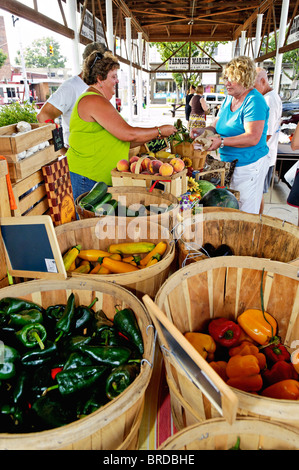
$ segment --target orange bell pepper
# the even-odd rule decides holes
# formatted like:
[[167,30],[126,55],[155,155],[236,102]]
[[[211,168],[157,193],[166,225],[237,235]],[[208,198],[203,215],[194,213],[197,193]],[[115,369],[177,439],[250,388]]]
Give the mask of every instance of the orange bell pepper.
[[263,381],[260,372],[260,368],[258,360],[256,356],[252,354],[244,355],[238,354],[230,358],[227,364],[226,372],[228,377],[227,384],[238,389],[249,392],[253,392],[257,391],[261,389],[263,385]]
[[185,337],[197,351],[200,355],[206,359],[211,360],[214,358],[214,353],[216,349],[216,344],[214,340],[210,335],[198,332],[188,332],[184,334]]
[[259,364],[260,370],[264,369],[266,365],[266,358],[265,354],[261,353],[259,350],[259,348],[252,343],[248,341],[243,341],[240,345],[229,349],[229,354],[231,357],[237,355],[242,355],[242,356],[251,354],[257,357]]
[[277,329],[277,323],[274,317],[266,312],[258,309],[248,309],[243,312],[237,319],[238,323],[245,332],[260,345],[264,345],[268,343],[270,339],[276,335]]
[[218,373],[218,374],[225,382],[229,379],[228,378],[226,371],[227,366],[227,362],[223,361],[213,361],[208,364]]
[[287,379],[276,383],[268,387],[261,392],[261,396],[272,398],[292,400],[299,400],[299,381],[292,379]]

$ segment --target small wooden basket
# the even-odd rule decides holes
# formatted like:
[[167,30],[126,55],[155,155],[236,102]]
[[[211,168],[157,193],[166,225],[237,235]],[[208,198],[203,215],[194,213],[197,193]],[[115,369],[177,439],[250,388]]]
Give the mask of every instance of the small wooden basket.
[[222,419],[213,419],[202,423],[187,427],[165,441],[159,448],[160,451],[195,450],[229,450],[235,446],[240,438],[240,450],[299,450],[299,434],[296,430],[290,429],[280,423],[279,424],[262,419],[248,418],[237,418],[233,425],[228,423]]
[[115,312],[115,305],[132,308],[136,317],[143,336],[144,348],[144,354],[140,372],[132,384],[121,394],[113,400],[89,415],[79,420],[61,427],[45,431],[22,434],[0,434],[0,450],[7,450],[131,450],[138,450],[138,434],[143,412],[145,392],[150,380],[152,372],[154,333],[148,313],[142,303],[132,294],[120,286],[100,280],[85,280],[70,278],[64,281],[32,281],[1,289],[0,298],[9,297],[20,297],[37,303],[45,307],[66,302],[69,295],[73,292],[79,305],[89,305],[96,296],[98,299],[93,310],[103,309],[108,318],[113,319]]
[[167,228],[155,223],[140,218],[132,218],[133,220],[126,218],[123,222],[120,218],[106,217],[101,218],[91,218],[73,222],[55,227],[58,243],[62,253],[65,253],[69,248],[78,244],[82,245],[82,250],[92,248],[107,251],[110,244],[137,241],[148,241],[156,243],[162,240],[166,241],[168,246],[161,260],[154,265],[140,270],[121,274],[83,274],[70,271],[68,275],[74,278],[77,278],[84,282],[91,279],[95,280],[100,279],[118,284],[128,289],[141,299],[144,294],[154,297],[156,293],[168,276],[170,268],[175,256],[175,247],[171,233]]
[[[288,263],[298,258],[299,254],[299,228],[294,225],[272,217],[268,216],[245,213],[237,210],[226,208],[204,208],[202,215],[198,215],[198,221],[190,224],[188,228],[182,228],[181,236],[178,236],[178,250],[179,266],[181,267],[186,264],[204,259],[206,256],[200,252],[200,248],[206,243],[210,243],[216,248],[223,244],[227,244],[236,256],[250,256],[269,259]],[[196,233],[198,237],[194,244],[191,235]]]
[[199,170],[203,168],[205,164],[206,160],[206,157],[208,153],[207,151],[195,150],[192,142],[187,142],[179,143],[173,142],[172,146],[171,147],[173,153],[180,154],[181,158],[186,157],[190,158],[192,161],[192,166],[194,170]]
[[121,172],[116,169],[111,170],[112,184],[113,187],[120,187],[135,186],[148,188],[150,190],[154,187],[156,183],[161,183],[164,185],[165,191],[177,197],[183,194],[187,191],[187,169],[169,176],[162,176],[158,174],[150,174],[140,173],[142,160],[149,157],[140,157],[135,168],[135,173],[127,172]]
[[[171,276],[160,289],[155,298],[155,303],[182,334],[188,331],[204,331],[207,324],[214,317],[224,317],[234,320],[248,308],[261,308],[261,283],[263,275],[264,309],[275,318],[278,324],[278,335],[291,353],[299,347],[291,344],[299,338],[299,280],[296,267],[281,262],[251,257],[230,256],[207,259],[182,268]],[[171,362],[166,352],[162,350],[171,400],[172,414],[176,428],[180,430],[187,426],[221,416],[218,411],[179,367]],[[299,401],[271,399],[232,388],[239,401],[238,417],[248,416],[274,420],[288,426],[299,429]]]
[[[160,214],[156,214],[148,211],[146,216],[138,216],[167,227],[172,228],[173,224],[176,223],[176,217],[179,211],[178,199],[173,195],[158,189],[154,189],[150,192],[148,188],[137,187],[133,186],[134,187],[110,187],[107,192],[112,194],[112,198],[118,201],[123,206],[130,207],[134,210],[139,210],[136,208],[140,205],[145,207],[151,205],[162,208],[166,208],[173,205],[172,209]],[[99,217],[93,212],[85,209],[80,206],[80,200],[88,193],[85,193],[79,196],[75,202],[76,210],[80,219]],[[133,208],[135,204],[136,209]],[[117,216],[122,218],[124,216]]]

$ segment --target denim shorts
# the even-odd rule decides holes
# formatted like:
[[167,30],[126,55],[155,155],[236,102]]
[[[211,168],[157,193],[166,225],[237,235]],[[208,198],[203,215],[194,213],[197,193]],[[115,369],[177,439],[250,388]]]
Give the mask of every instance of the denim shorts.
[[92,188],[96,183],[96,181],[88,178],[84,176],[71,172],[70,171],[70,175],[71,181],[74,200],[75,201],[82,194],[91,190]]

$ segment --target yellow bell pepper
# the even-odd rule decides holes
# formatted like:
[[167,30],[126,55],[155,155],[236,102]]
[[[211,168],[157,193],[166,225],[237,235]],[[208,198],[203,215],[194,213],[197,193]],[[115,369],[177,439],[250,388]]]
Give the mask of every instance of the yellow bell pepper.
[[270,339],[276,335],[277,329],[277,323],[274,317],[266,312],[258,309],[248,309],[243,312],[237,319],[238,323],[245,332],[255,341],[260,345],[264,345],[268,343]]
[[213,360],[215,351],[216,349],[216,344],[214,340],[210,335],[198,332],[186,332],[184,335],[185,337],[190,343],[199,353],[203,357],[208,360]]

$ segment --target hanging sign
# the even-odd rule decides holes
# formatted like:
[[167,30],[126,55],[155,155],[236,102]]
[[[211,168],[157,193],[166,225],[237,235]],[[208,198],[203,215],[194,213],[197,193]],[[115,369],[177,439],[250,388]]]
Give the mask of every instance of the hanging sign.
[[[207,70],[211,68],[211,59],[208,57],[191,57],[190,60],[190,69],[195,70],[203,70],[201,69]],[[176,70],[182,70],[186,69],[186,71],[189,67],[189,57],[173,57],[168,60],[168,63],[169,69]]]
[[299,15],[295,17],[292,24],[288,38],[288,44],[290,44],[294,42],[299,40]]
[[[97,41],[101,43],[106,44],[105,37],[102,24],[100,20],[97,18],[95,18],[96,34],[96,40],[94,37],[94,24],[93,15],[90,11],[86,9],[82,24],[81,34],[85,37],[93,41]],[[83,10],[83,6],[81,3],[81,17],[82,19]]]

